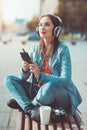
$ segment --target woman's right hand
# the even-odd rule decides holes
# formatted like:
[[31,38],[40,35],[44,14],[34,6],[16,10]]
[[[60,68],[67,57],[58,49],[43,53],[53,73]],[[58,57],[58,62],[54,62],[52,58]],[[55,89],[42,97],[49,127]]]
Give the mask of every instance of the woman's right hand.
[[25,61],[23,61],[22,64],[22,68],[24,72],[27,72],[29,69],[29,63]]

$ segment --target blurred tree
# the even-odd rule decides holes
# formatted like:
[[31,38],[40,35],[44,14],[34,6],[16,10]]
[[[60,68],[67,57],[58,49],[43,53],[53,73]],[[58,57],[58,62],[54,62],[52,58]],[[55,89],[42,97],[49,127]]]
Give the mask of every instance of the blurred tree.
[[74,14],[75,18],[73,19],[76,19],[76,24],[78,33],[79,32],[87,32],[87,23],[86,25],[87,21],[87,16],[86,18],[87,14],[87,2],[83,3],[85,2],[80,0],[80,2],[77,2]]
[[54,16],[55,15],[57,15],[62,18],[64,17],[65,7],[65,5],[63,1],[60,1],[56,9],[55,10]]
[[54,14],[59,16],[60,17],[61,17],[64,22],[64,25],[66,32],[87,32],[87,0],[78,0],[80,1],[72,0],[65,0],[67,1],[63,0],[59,0],[58,5],[54,13]]
[[27,29],[28,27],[30,31],[35,31],[36,26],[37,26],[39,21],[39,17],[37,16],[35,16],[31,19],[32,20],[27,23]]

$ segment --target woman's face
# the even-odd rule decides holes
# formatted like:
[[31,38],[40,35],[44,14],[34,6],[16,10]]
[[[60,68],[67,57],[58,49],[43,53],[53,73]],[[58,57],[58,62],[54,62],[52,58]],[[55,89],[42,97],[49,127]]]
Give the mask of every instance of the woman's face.
[[50,18],[48,17],[42,17],[39,23],[39,34],[41,38],[52,38],[53,36],[53,30],[54,26]]

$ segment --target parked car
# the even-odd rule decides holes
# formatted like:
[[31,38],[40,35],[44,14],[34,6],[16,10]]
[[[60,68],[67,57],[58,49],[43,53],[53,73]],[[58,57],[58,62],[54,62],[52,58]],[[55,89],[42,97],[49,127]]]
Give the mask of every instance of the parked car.
[[28,40],[33,40],[31,41],[35,40],[39,41],[40,40],[40,36],[35,32],[32,32],[28,34]]

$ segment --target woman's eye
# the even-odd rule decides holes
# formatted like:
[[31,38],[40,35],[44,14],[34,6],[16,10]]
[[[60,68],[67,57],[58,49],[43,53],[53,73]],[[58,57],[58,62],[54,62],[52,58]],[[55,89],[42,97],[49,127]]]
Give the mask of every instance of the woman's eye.
[[37,25],[40,26],[42,26],[42,24]]
[[46,26],[50,26],[50,24],[48,23],[46,23]]

